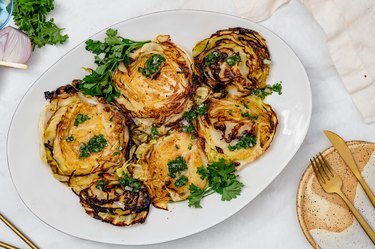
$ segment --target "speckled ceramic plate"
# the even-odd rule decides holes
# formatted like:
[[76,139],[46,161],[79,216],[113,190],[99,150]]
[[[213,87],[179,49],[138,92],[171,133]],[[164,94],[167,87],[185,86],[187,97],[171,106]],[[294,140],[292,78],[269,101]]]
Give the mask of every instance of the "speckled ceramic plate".
[[[312,166],[310,164],[303,175],[300,182],[297,194],[297,213],[300,225],[309,243],[315,248],[329,249],[370,248],[375,248],[373,244],[362,229],[359,224],[339,196],[325,193],[319,184],[313,172]],[[340,175],[343,180],[343,186],[342,190],[365,218],[371,226],[375,229],[375,211],[372,205],[354,176],[334,148],[331,147],[322,152],[326,160],[336,172]],[[375,143],[359,141],[346,142],[352,152],[357,165],[366,181],[371,189],[375,191]]]

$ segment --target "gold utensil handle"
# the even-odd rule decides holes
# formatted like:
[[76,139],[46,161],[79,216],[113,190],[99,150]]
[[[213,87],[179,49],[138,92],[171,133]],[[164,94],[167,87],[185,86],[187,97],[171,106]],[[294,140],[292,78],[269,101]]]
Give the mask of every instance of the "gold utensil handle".
[[350,210],[358,221],[361,226],[374,244],[375,244],[375,233],[367,222],[363,217],[357,210],[347,197],[340,191],[341,192],[337,192],[337,193],[344,201]]
[[0,220],[1,220],[14,232],[27,244],[33,249],[38,249],[38,247],[32,242],[23,234],[12,224],[2,215],[0,213]]
[[375,207],[375,197],[373,193],[365,181],[362,176],[359,179],[358,177],[359,182],[364,190],[366,194],[370,200],[373,206]]
[[0,242],[0,247],[7,249],[17,249],[19,248],[15,247],[3,242]]

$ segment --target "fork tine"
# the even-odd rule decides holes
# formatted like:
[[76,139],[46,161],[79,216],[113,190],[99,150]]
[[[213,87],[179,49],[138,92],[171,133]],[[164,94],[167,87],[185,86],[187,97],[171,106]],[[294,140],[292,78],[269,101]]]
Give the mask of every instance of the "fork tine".
[[329,163],[328,163],[320,152],[319,151],[319,155],[323,163],[326,167],[324,168],[328,169],[329,173],[330,173],[331,177],[334,177],[333,170]]
[[310,159],[311,164],[315,173],[315,175],[317,178],[319,182],[321,182],[325,183],[325,180],[323,176],[322,176],[320,171],[315,160],[315,157],[313,157],[313,160]]
[[319,167],[320,165],[321,171],[323,171],[328,180],[329,181],[331,177],[328,175],[327,170],[328,172],[327,168],[327,164],[325,164],[325,163],[319,155],[320,154],[316,155],[316,159],[318,162]]

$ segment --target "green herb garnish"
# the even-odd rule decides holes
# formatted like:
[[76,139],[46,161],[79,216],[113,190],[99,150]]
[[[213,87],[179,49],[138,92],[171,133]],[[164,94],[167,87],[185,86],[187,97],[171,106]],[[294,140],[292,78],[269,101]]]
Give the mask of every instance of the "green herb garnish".
[[118,155],[123,148],[122,146],[119,146],[115,152],[113,154],[114,156]]
[[141,188],[141,183],[137,180],[129,176],[127,173],[123,172],[122,175],[119,180],[119,183],[122,187],[126,187],[127,186],[131,188],[136,192]]
[[179,150],[179,147],[176,143],[175,146],[176,150]]
[[107,36],[103,42],[90,39],[86,41],[86,49],[94,54],[95,54],[95,63],[97,64],[97,68],[88,75],[84,77],[82,82],[78,87],[84,94],[94,96],[103,96],[106,100],[109,103],[113,101],[115,97],[119,97],[120,93],[115,87],[112,81],[112,74],[118,66],[119,62],[123,61],[126,67],[131,63],[130,57],[130,53],[135,50],[150,42],[151,41],[133,41],[117,35],[117,30],[109,29],[105,32]]
[[165,60],[165,59],[162,55],[158,54],[155,54],[150,57],[149,57],[145,63],[144,68],[140,67],[139,66],[138,71],[142,73],[145,77],[150,78],[152,78],[160,72],[162,65],[162,64]]
[[80,153],[79,157],[80,159],[85,157],[89,157],[90,156],[90,152],[88,148],[87,144],[83,143],[82,145],[81,143],[80,149]]
[[205,57],[205,64],[206,66],[210,66],[212,64],[216,63],[221,56],[221,53],[219,51],[213,50]]
[[100,135],[96,135],[92,138],[89,141],[88,146],[89,150],[92,154],[94,152],[98,152],[100,151],[106,146],[107,142],[107,141],[101,133]]
[[180,156],[175,159],[176,160],[169,161],[167,165],[168,167],[169,174],[168,175],[172,178],[176,178],[176,174],[187,169],[187,165],[186,162],[182,156]]
[[274,92],[278,93],[280,96],[282,93],[282,81],[279,81],[281,82],[271,85],[267,85],[265,88],[261,89],[256,89],[252,90],[251,94],[254,95],[255,95],[262,99],[262,100],[269,95],[270,95]]
[[252,135],[248,134],[247,134],[239,137],[237,142],[234,146],[230,145],[229,144],[228,149],[231,151],[242,149],[250,148],[255,146],[257,141],[256,142],[256,137]]
[[106,182],[102,179],[101,179],[99,180],[98,181],[96,187],[101,190],[103,190],[103,189],[105,186]]
[[191,183],[189,187],[190,192],[190,196],[188,198],[189,202],[189,207],[201,208],[202,207],[200,203],[203,198],[216,192],[221,195],[221,201],[229,201],[235,198],[240,195],[241,190],[244,184],[237,180],[237,175],[234,174],[236,170],[232,162],[226,163],[224,159],[220,159],[220,160],[214,163],[210,164],[207,168],[201,167],[198,168],[197,173],[201,175],[201,179],[207,179],[208,185],[206,188],[202,189],[197,186]]
[[90,156],[90,153],[100,152],[106,145],[107,143],[107,141],[101,133],[100,135],[96,135],[89,140],[88,144],[82,143],[84,144],[81,144],[80,148],[81,154],[80,152],[79,158],[87,157]]
[[190,123],[186,124],[188,125],[183,125],[182,127],[182,131],[185,132],[187,132],[192,133],[194,130],[194,126]]
[[191,150],[192,149],[192,145],[191,142],[188,146],[188,150]]
[[257,120],[259,117],[259,115],[253,115],[253,116],[248,113],[250,112],[245,112],[244,114],[243,112],[241,116],[244,117],[246,117],[250,119],[251,120]]
[[90,119],[91,118],[87,115],[83,114],[78,114],[75,119],[74,126],[79,126],[77,125],[81,124]]
[[233,54],[229,56],[226,60],[226,63],[231,67],[233,67],[236,63],[241,61],[241,57],[240,57],[239,53],[233,53]]
[[159,137],[159,133],[157,127],[152,127],[151,130],[151,134],[150,135],[151,139],[155,139]]
[[189,112],[185,112],[184,115],[184,119],[185,117],[186,121],[190,122],[197,118],[198,116],[202,116],[206,114],[208,109],[207,105],[202,103],[194,109],[190,110]]
[[174,185],[177,187],[181,187],[187,184],[188,180],[189,179],[185,176],[184,175],[180,176],[175,182]]
[[54,22],[53,18],[47,20],[47,15],[54,9],[54,5],[53,0],[18,0],[14,2],[12,17],[14,21],[18,28],[24,32],[28,35],[32,42],[34,47],[37,46],[39,49],[47,44],[55,45],[56,44],[62,44],[68,39],[68,35],[63,35],[62,32],[63,29],[58,27]]
[[71,135],[67,137],[66,136],[65,141],[70,142],[74,141],[74,139],[73,135]]

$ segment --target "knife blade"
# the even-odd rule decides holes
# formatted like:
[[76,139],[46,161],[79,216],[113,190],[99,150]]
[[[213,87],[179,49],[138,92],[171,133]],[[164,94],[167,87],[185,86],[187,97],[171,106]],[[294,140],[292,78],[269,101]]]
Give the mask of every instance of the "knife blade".
[[345,142],[340,136],[333,132],[327,130],[323,130],[325,134],[344,161],[349,168],[357,179],[361,185],[372,204],[375,208],[375,197],[373,193],[364,180],[358,168],[351,152],[349,148]]

